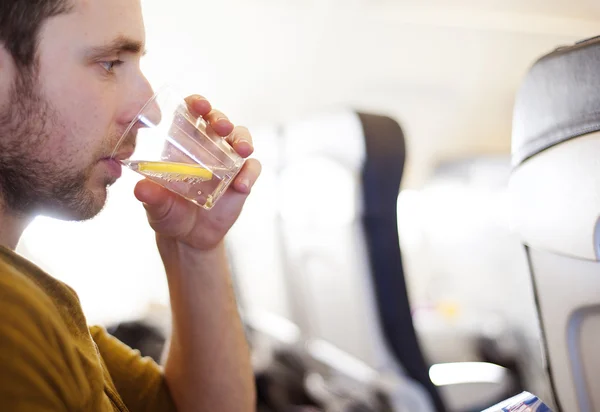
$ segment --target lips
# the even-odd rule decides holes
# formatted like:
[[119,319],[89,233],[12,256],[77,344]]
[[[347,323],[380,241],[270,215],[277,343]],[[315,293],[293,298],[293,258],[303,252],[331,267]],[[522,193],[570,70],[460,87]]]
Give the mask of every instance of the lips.
[[128,150],[123,150],[117,153],[108,159],[110,159],[118,161],[123,161],[130,158],[133,154],[134,150],[132,149],[126,149]]
[[125,148],[120,151],[112,156],[102,158],[100,162],[105,165],[108,170],[110,175],[116,179],[120,178],[122,174],[122,166],[121,162],[127,160],[133,155],[134,149],[130,147],[126,149]]
[[105,164],[108,169],[110,174],[115,178],[117,178],[121,177],[122,171],[122,166],[120,162],[114,158],[109,158],[101,160],[104,165]]

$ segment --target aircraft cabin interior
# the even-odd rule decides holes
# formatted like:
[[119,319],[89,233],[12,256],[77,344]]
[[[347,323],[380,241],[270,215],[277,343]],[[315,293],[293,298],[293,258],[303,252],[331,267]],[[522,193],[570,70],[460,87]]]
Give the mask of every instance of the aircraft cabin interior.
[[[251,352],[259,412],[446,412],[513,411],[600,412],[600,171],[600,36],[600,3],[590,0],[459,0],[451,2],[436,0],[271,0],[173,1],[142,0],[147,52],[140,65],[153,87],[168,83],[204,96],[236,124],[248,126],[263,171],[225,242],[239,312]],[[69,222],[38,215],[23,234],[16,251],[76,290],[89,324],[99,324],[129,346],[160,363],[172,326],[165,270],[143,207],[134,199],[133,188],[143,176],[125,169],[122,178],[109,189],[107,205],[97,217],[84,222]],[[498,404],[525,393],[530,396],[517,407]]]

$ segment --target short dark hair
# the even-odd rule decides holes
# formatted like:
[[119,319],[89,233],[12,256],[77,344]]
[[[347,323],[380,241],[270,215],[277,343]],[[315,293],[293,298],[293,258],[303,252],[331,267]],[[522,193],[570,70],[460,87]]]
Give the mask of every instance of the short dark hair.
[[21,69],[30,69],[36,64],[37,49],[39,32],[43,24],[48,18],[65,13],[69,12],[72,7],[71,0],[0,0],[0,41],[12,56],[17,67]]

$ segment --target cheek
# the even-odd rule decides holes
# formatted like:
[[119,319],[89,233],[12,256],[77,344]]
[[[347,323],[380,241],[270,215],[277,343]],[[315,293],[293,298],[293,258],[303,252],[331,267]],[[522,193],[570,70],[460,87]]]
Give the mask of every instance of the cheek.
[[112,139],[115,109],[115,99],[112,85],[107,82],[98,82],[82,76],[83,78],[75,78],[60,89],[51,89],[46,93],[46,97],[54,109],[54,115],[57,119],[57,128],[63,129],[61,142],[58,142],[64,152],[72,155],[76,155],[83,161],[89,162],[91,157],[105,154]]
[[[99,66],[91,65],[81,60],[80,51],[75,49],[75,42],[65,42],[65,47],[59,47],[59,42],[41,41],[45,47],[40,46],[40,60],[39,89],[42,97],[49,104],[52,120],[46,125],[54,132],[48,136],[48,150],[66,159],[70,157],[77,166],[85,166],[100,155],[105,155],[111,140],[114,128],[117,97],[119,89],[115,81],[103,77]],[[73,45],[70,50],[68,45]]]

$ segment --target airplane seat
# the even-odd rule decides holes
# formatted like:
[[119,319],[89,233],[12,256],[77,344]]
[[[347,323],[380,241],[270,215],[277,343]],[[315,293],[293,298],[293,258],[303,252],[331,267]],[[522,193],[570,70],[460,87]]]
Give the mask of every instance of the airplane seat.
[[401,260],[396,221],[397,200],[405,158],[404,135],[398,123],[387,117],[345,111],[317,116],[283,127],[283,166],[279,184],[281,192],[282,245],[285,250],[287,275],[300,318],[298,322],[310,356],[316,363],[315,369],[324,379],[310,379],[310,392],[326,401],[340,394],[357,398],[362,387],[376,387],[379,394],[385,393],[391,401],[393,411],[444,411],[445,407],[436,388],[428,376],[428,366],[423,358],[413,325]]
[[[366,151],[361,177],[363,207],[361,217],[370,270],[370,277],[384,340],[395,359],[399,361],[407,375],[424,386],[429,392],[437,410],[468,411],[478,410],[505,397],[516,387],[512,374],[502,374],[493,383],[474,380],[461,384],[432,384],[429,364],[424,358],[424,341],[430,338],[421,330],[418,338],[415,330],[399,238],[404,226],[398,224],[398,192],[403,175],[406,150],[403,132],[399,124],[389,117],[357,113],[362,126]],[[456,339],[462,332],[450,332],[446,339]],[[487,349],[491,356],[490,346],[478,340],[481,349]],[[444,345],[442,338],[439,345]]]
[[517,95],[514,111],[512,145],[513,170],[509,185],[512,227],[520,236],[527,252],[544,342],[545,356],[557,407],[561,411],[600,411],[600,391],[595,390],[600,382],[600,249],[600,40],[595,38],[560,48],[538,60],[527,74]]
[[446,409],[439,392],[429,377],[429,367],[425,361],[413,323],[412,314],[402,261],[398,235],[397,207],[399,189],[404,169],[406,150],[403,131],[398,123],[389,117],[358,113],[362,125],[366,149],[366,157],[362,171],[363,207],[362,222],[369,259],[370,272],[382,330],[389,349],[404,368],[408,376],[421,383],[429,392],[438,412]]
[[519,238],[511,233],[508,224],[507,187],[511,169],[511,159],[508,155],[477,155],[442,161],[421,189],[407,189],[401,192],[398,201],[399,235],[414,308],[414,321],[425,355],[432,365],[430,373],[449,409],[455,411],[477,411],[527,389],[546,399],[549,390],[539,352],[540,337],[536,310],[528,274],[528,263]]

